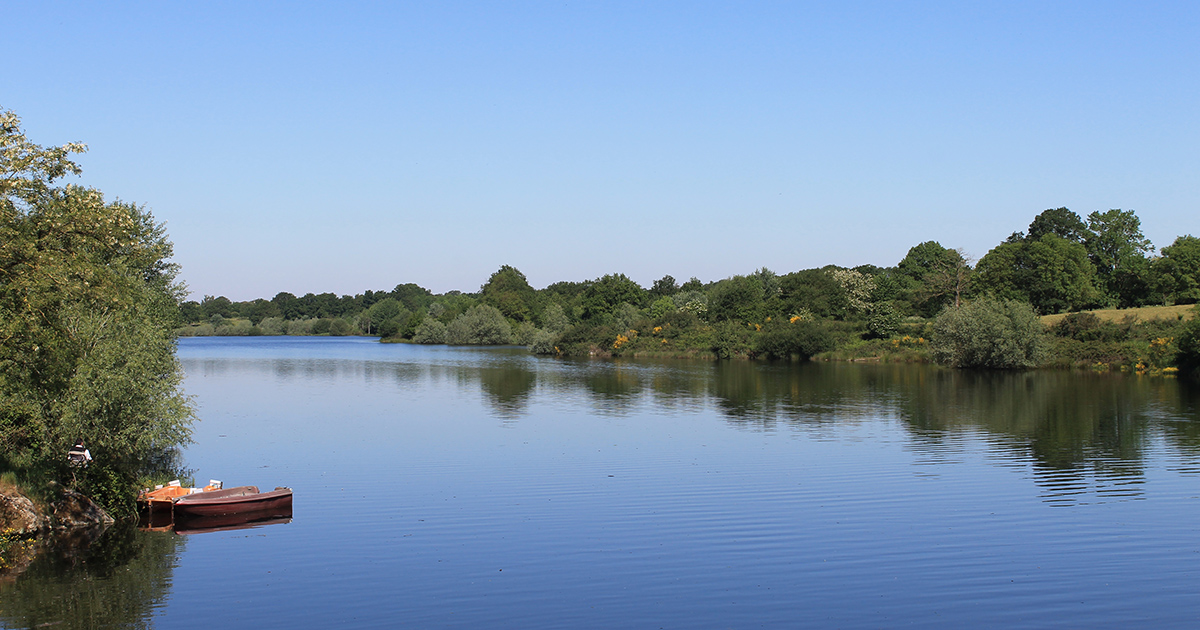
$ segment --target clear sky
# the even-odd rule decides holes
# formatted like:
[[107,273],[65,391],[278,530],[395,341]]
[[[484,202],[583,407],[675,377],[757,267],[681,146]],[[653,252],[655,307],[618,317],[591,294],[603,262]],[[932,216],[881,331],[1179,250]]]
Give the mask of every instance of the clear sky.
[[42,145],[87,142],[82,182],[116,198],[145,204],[167,227],[192,296],[271,297],[279,291],[354,294],[412,281],[435,291],[475,291],[503,263],[520,268],[535,287],[623,272],[646,287],[665,274],[708,281],[767,267],[779,273],[827,265],[895,265],[912,246],[930,239],[978,258],[1045,209],[1065,205],[1081,215],[1114,207],[1138,212],[1145,234],[1160,248],[1184,233],[1200,235],[1200,2],[641,2],[95,2],[5,2],[0,106],[20,115],[29,138]]

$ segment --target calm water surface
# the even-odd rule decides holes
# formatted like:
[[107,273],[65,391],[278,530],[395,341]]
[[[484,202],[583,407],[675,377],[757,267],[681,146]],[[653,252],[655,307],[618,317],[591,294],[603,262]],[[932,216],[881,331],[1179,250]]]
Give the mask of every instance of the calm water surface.
[[522,349],[477,349],[388,345],[356,338],[198,338],[181,340],[179,351],[201,419],[185,458],[197,479],[295,489],[294,521],[244,530],[181,535],[114,528],[84,552],[44,554],[20,579],[0,585],[0,625],[15,628],[62,621],[58,627],[145,626],[164,628],[351,627],[564,628],[1195,627],[1200,618],[1200,396],[1184,382],[1130,376],[1056,373],[974,374],[916,366],[561,360],[532,357]]

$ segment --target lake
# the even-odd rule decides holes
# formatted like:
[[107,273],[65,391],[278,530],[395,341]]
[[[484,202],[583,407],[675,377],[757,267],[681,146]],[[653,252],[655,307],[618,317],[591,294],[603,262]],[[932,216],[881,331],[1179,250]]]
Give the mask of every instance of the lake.
[[20,578],[0,585],[0,623],[3,627],[316,628],[562,628],[1195,627],[1200,614],[1200,391],[1174,379],[1073,372],[974,373],[911,365],[559,359],[530,356],[523,348],[467,348],[381,344],[370,338],[181,338],[178,351],[201,418],[184,458],[198,480],[295,489],[293,521],[247,529],[182,535],[116,526],[83,551],[44,553]]

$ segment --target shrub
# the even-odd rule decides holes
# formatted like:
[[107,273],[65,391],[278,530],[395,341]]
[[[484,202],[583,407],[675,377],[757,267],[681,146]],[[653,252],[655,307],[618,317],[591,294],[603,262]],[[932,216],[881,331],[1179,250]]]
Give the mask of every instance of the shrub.
[[1200,376],[1200,314],[1183,324],[1177,341],[1175,361],[1181,371],[1194,376]]
[[352,327],[344,318],[335,318],[330,321],[329,329],[328,331],[331,336],[344,336],[352,334]]
[[1116,341],[1123,336],[1122,332],[1116,324],[1104,321],[1092,313],[1084,312],[1070,314],[1051,327],[1051,331],[1054,335],[1086,342],[1095,341]]
[[533,340],[529,345],[529,349],[533,354],[546,355],[556,354],[556,343],[558,336],[548,331],[542,330],[537,330],[533,336]]
[[512,331],[512,343],[520,345],[528,346],[532,345],[535,337],[540,331],[532,322],[526,321],[522,321],[515,326]]
[[441,344],[446,342],[447,326],[433,317],[427,317],[417,326],[412,338],[414,342],[422,344]]
[[868,337],[884,339],[892,337],[899,332],[902,318],[899,312],[889,302],[875,303],[869,308],[867,322]]
[[751,329],[744,325],[731,321],[725,321],[715,326],[711,346],[712,352],[720,359],[727,359],[742,355],[747,355],[751,348]]
[[1008,300],[980,299],[966,305],[945,308],[935,321],[931,345],[934,358],[938,363],[960,368],[976,367],[1002,369],[1026,368],[1038,365],[1045,359],[1048,347],[1044,328],[1030,304]]
[[446,327],[446,343],[458,345],[498,345],[511,343],[512,336],[510,325],[498,309],[487,305],[476,305],[457,317]]
[[769,323],[754,339],[754,354],[774,358],[788,359],[795,354],[802,360],[806,360],[816,354],[833,348],[833,338],[825,328],[814,322],[798,321],[794,323],[784,321]]

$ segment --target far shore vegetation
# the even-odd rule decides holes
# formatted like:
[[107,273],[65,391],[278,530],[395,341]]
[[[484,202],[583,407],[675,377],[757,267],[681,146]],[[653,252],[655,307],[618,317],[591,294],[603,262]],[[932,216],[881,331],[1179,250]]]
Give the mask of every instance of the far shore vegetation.
[[1142,235],[1140,220],[1132,210],[1095,211],[1084,218],[1064,207],[1036,214],[1026,231],[1013,233],[975,263],[963,252],[932,241],[916,244],[894,267],[824,267],[779,274],[766,268],[706,284],[694,278],[682,283],[668,274],[646,289],[620,272],[585,281],[562,281],[535,290],[517,268],[502,265],[477,291],[436,294],[413,283],[355,295],[277,293],[274,297],[241,302],[214,295],[182,303],[180,335],[367,335],[389,342],[466,345],[517,344],[538,354],[563,356],[803,359],[863,361],[936,362],[951,366],[997,368],[1068,367],[1160,374],[1192,373],[1200,362],[1200,322],[1194,319],[1200,295],[1200,239],[1186,234],[1159,251]]

